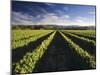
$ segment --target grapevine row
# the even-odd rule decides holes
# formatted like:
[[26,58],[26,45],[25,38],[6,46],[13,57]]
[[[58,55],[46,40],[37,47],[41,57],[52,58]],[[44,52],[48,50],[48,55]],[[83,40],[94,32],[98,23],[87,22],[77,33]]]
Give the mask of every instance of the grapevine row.
[[67,32],[81,36],[83,36],[89,38],[94,38],[95,40],[95,32],[91,31],[87,30],[89,31],[82,31],[82,29],[80,33],[80,30],[75,30],[77,31],[73,30],[68,30],[70,31],[66,30],[66,32]]
[[45,36],[53,31],[47,31],[47,32],[35,35],[33,37],[26,39],[21,40],[14,42],[12,42],[12,49],[15,49],[19,47],[22,47],[29,44],[31,42],[33,42],[44,36]]
[[92,46],[96,46],[96,42],[93,40],[87,39],[89,38],[80,37],[74,34],[70,33],[68,33],[64,32],[64,33],[72,36],[79,39],[84,41],[92,45]]
[[96,64],[95,57],[91,55],[86,51],[84,50],[70,39],[61,32],[60,33],[69,44],[71,47],[71,49],[72,47],[74,51],[75,50],[79,56],[80,56],[86,61],[84,62],[90,65],[90,67],[95,68],[96,66]]
[[[16,30],[12,30],[12,41],[15,42],[20,40],[29,38],[33,36],[47,32],[48,31],[47,30]],[[49,31],[53,31],[52,30],[48,30]]]
[[29,52],[24,56],[22,60],[21,60],[12,66],[15,66],[14,72],[17,73],[31,73],[35,67],[36,63],[40,60],[38,59],[41,59],[42,56],[47,49],[49,45],[53,39],[54,35],[55,35],[56,31],[52,33],[47,39],[42,42],[40,46],[39,46],[34,50],[32,51],[34,52]]

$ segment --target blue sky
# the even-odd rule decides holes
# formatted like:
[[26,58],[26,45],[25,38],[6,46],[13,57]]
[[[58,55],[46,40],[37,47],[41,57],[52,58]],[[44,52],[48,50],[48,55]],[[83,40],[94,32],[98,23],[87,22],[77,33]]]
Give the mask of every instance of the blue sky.
[[55,25],[73,25],[88,26],[95,26],[95,6],[83,5],[77,5],[67,4],[63,4],[47,3],[32,2],[18,1],[12,1],[12,18],[11,16],[12,22],[10,22],[14,25],[38,25],[42,24],[45,25],[49,24],[50,26],[50,24]]

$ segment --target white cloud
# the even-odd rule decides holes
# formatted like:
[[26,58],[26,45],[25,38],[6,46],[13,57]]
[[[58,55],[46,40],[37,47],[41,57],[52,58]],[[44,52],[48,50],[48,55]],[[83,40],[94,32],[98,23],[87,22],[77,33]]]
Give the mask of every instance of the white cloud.
[[76,19],[75,21],[79,23],[83,23],[84,21],[80,19]]
[[[24,13],[18,12],[12,12],[12,24],[15,25],[35,25],[44,24],[42,25],[49,24],[62,25],[66,25],[68,22],[69,17],[70,19],[69,15],[67,15],[57,16],[56,14],[52,13],[45,14],[43,15],[37,15],[37,17],[34,17],[30,15]],[[43,18],[39,20],[36,18],[40,18],[42,16]],[[35,20],[34,22],[34,19],[37,19],[37,21]]]
[[69,16],[68,15],[58,16],[52,13],[51,14],[47,14],[43,16],[43,20],[42,18],[38,24],[49,24],[62,25],[66,25],[68,22]]
[[86,18],[79,16],[78,16],[73,20],[77,23],[85,23],[83,22],[87,19]]
[[76,19],[86,20],[87,18],[79,16],[77,16]]
[[67,7],[62,8],[66,11],[68,11],[69,8]]
[[33,18],[33,16],[23,13],[19,12],[12,12],[12,16],[13,14],[12,18],[14,15],[14,18],[18,18],[26,20],[32,20]]
[[89,21],[89,18],[78,16],[75,18],[74,19],[71,23],[74,25],[87,26],[91,25],[89,26],[94,25],[95,25],[95,21],[91,21],[93,22]]
[[63,15],[62,18],[69,19],[71,17],[67,14],[65,15]]
[[35,6],[39,9],[38,10],[37,13],[36,10],[34,11],[32,8],[33,13],[36,12],[37,14],[39,12],[47,14],[48,12],[48,11],[40,6]]
[[12,12],[12,19],[11,17],[12,21],[11,19],[12,23],[12,24],[19,25],[26,25],[27,24],[28,25],[33,24],[33,16],[23,13],[19,12]]
[[58,14],[62,15],[64,13],[60,10],[55,10]]
[[88,14],[95,15],[95,11],[91,11],[89,12],[88,13]]
[[40,7],[40,9],[43,13],[47,14],[49,12],[44,9]]
[[55,4],[49,3],[45,3],[46,5],[51,6],[55,6]]
[[[70,16],[68,15],[57,16],[57,14],[53,13],[49,13],[42,15],[38,15],[35,17],[28,14],[27,14],[20,12],[12,12],[12,24],[15,25],[46,25],[50,24],[55,25],[78,25],[82,26],[95,25],[95,21],[91,22],[92,21],[87,22],[87,20],[86,22],[87,18],[79,16],[78,16],[72,20],[70,20]],[[39,19],[40,18],[42,19]]]

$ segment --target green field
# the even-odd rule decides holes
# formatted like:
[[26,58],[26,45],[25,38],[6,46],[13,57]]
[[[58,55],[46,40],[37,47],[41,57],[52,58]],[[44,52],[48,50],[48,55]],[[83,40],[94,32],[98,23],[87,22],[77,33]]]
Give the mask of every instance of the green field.
[[30,73],[47,72],[61,71],[78,70],[95,69],[96,67],[96,31],[94,30],[32,30],[28,29],[24,30],[18,30],[14,29],[13,31],[12,29],[12,44],[11,42],[12,48],[12,73],[15,74],[23,74]]

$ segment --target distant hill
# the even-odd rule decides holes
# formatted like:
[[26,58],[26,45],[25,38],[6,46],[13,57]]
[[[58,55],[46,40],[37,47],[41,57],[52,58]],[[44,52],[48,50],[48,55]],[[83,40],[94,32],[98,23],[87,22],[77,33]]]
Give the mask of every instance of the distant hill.
[[74,25],[64,26],[60,25],[62,26],[56,25],[12,25],[12,29],[57,29],[55,30],[59,29],[66,30],[67,29],[71,30],[72,29],[79,30],[77,29],[85,30],[83,29],[87,30],[90,29],[91,30],[95,30],[97,28],[94,26],[82,26]]

